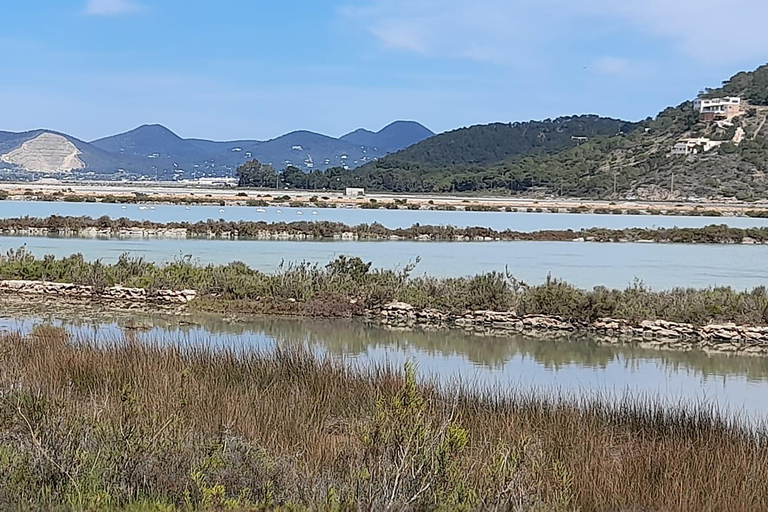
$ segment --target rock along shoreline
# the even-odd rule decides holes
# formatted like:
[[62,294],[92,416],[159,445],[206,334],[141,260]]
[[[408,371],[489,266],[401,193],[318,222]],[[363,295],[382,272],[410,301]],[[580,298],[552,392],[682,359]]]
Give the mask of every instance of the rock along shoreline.
[[90,286],[51,282],[20,280],[2,280],[0,284],[0,294],[9,295],[21,295],[33,297],[52,297],[75,300],[97,300],[107,302],[136,303],[145,303],[149,305],[164,305],[175,306],[188,304],[197,297],[197,292],[193,290],[151,290],[140,288],[132,288],[117,286],[100,289]]
[[464,314],[451,314],[432,309],[419,310],[406,303],[394,302],[377,309],[366,311],[366,319],[393,329],[428,329],[457,328],[474,334],[499,336],[517,334],[535,335],[540,334],[590,334],[605,342],[614,343],[629,341],[642,341],[659,348],[679,350],[701,350],[712,352],[768,356],[768,326],[752,326],[729,323],[698,326],[692,324],[678,323],[661,320],[648,320],[635,324],[623,319],[602,318],[592,322],[571,321],[557,316],[539,315],[520,316],[513,312],[483,311],[468,312]]
[[[726,323],[699,326],[662,320],[648,320],[636,324],[622,319],[601,318],[592,322],[573,321],[558,316],[544,315],[519,315],[511,311],[506,312],[481,310],[457,314],[431,309],[419,309],[403,302],[392,302],[377,308],[364,310],[361,314],[365,320],[391,329],[458,329],[474,334],[488,336],[500,336],[518,334],[533,335],[580,334],[593,336],[604,342],[613,343],[641,341],[659,348],[685,351],[692,350],[749,355],[768,356],[768,326],[755,326]],[[199,297],[195,290],[153,290],[117,286],[100,289],[90,286],[52,282],[17,280],[2,280],[0,284],[0,296],[11,296],[28,300],[90,301],[150,308],[157,306],[184,308]]]

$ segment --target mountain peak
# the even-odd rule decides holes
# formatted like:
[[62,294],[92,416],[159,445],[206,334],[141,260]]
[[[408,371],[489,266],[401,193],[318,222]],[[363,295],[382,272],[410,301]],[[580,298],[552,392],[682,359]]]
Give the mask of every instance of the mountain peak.
[[124,154],[145,155],[149,154],[172,155],[184,150],[184,140],[166,127],[159,124],[145,124],[127,132],[90,142],[92,145],[102,150]]
[[[377,159],[431,135],[429,131],[417,123],[409,121],[396,121],[376,133],[362,128],[341,139],[305,130],[298,130],[267,141],[246,140],[228,141],[216,141],[182,138],[161,123],[143,124],[125,132],[88,143],[66,135],[48,130],[38,130],[22,133],[0,132],[0,156],[15,151],[25,143],[44,133],[52,133],[54,137],[46,136],[39,140],[51,147],[57,140],[63,148],[77,147],[79,161],[70,156],[75,150],[69,151],[61,158],[69,158],[64,164],[45,162],[40,168],[62,168],[68,166],[72,169],[86,168],[93,172],[108,174],[117,172],[131,174],[178,179],[210,175],[231,175],[237,167],[247,160],[254,158],[279,168],[290,165],[299,167],[306,171],[336,167],[354,168]],[[21,164],[0,163],[0,167]],[[16,152],[13,157],[21,162]]]
[[396,120],[388,125],[381,129],[378,133],[381,133],[393,129],[419,129],[434,135],[434,133],[419,122],[410,120]]
[[434,133],[419,123],[414,121],[410,121],[398,120],[386,126],[377,132],[373,132],[369,130],[361,128],[342,137],[341,139],[354,144],[375,148],[387,153],[393,152],[408,147],[434,135]]
[[343,138],[356,135],[367,134],[375,134],[375,132],[369,130],[364,128],[358,128],[358,129],[340,138],[345,139]]
[[130,134],[135,134],[139,133],[154,136],[161,136],[172,137],[178,139],[182,139],[180,137],[168,128],[163,125],[159,124],[145,124],[125,133]]

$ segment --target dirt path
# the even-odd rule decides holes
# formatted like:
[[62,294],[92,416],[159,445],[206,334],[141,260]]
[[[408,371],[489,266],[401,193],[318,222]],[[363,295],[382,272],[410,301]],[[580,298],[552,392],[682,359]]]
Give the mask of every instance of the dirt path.
[[752,137],[752,140],[755,140],[766,123],[768,119],[768,113],[766,113],[763,117],[761,124],[760,124],[755,132]]

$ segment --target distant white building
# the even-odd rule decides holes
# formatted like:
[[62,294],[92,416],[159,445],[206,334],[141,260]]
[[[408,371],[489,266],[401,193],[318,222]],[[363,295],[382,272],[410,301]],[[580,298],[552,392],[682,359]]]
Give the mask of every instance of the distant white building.
[[363,188],[357,188],[347,187],[345,191],[345,196],[350,197],[361,197],[365,196],[365,189]]
[[212,178],[199,178],[197,181],[198,184],[202,186],[229,187],[233,187],[238,185],[238,178],[214,177]]
[[713,141],[707,138],[689,138],[685,139],[682,139],[674,145],[671,151],[671,155],[693,155],[702,152],[707,152],[723,144],[723,141]]

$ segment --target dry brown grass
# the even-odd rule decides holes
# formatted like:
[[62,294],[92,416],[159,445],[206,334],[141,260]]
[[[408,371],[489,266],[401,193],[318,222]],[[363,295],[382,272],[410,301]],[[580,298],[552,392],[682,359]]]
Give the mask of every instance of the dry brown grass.
[[282,507],[293,509],[379,509],[696,510],[758,510],[768,508],[768,451],[761,435],[735,428],[708,411],[670,411],[649,402],[575,403],[532,396],[503,397],[491,392],[473,394],[414,383],[411,373],[380,367],[350,368],[299,349],[279,349],[270,355],[140,344],[126,339],[102,346],[70,340],[60,331],[48,328],[27,337],[8,335],[0,338],[0,508],[149,509],[260,509]]

